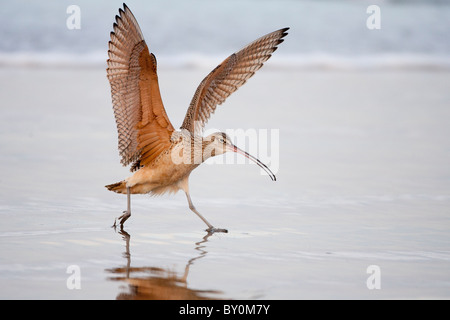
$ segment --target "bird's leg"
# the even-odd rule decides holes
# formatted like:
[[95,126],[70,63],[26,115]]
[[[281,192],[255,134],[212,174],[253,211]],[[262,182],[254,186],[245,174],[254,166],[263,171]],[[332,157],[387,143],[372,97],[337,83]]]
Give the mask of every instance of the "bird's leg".
[[[127,210],[122,212],[124,214],[117,218],[120,222],[121,229],[123,229],[123,225],[127,219],[131,216],[131,196],[130,189],[131,188],[127,187]],[[114,222],[113,228],[116,228],[116,219]]]
[[215,232],[222,232],[227,233],[228,231],[227,229],[223,229],[215,228],[198,212],[193,204],[188,191],[185,191],[186,196],[189,204],[189,208],[208,226],[208,229],[205,230],[212,233]]
[[214,229],[214,227],[198,212],[193,204],[189,194],[190,193],[186,192],[187,199],[189,204],[189,208],[196,214],[197,214],[200,219],[207,225],[209,229]]

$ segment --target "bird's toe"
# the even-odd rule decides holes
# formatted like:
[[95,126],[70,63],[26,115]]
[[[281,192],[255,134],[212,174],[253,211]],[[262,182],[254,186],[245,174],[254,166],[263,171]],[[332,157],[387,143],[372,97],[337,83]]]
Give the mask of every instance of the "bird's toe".
[[212,234],[213,233],[219,232],[220,233],[228,233],[228,230],[226,229],[220,228],[216,228],[213,227],[206,229],[207,232]]

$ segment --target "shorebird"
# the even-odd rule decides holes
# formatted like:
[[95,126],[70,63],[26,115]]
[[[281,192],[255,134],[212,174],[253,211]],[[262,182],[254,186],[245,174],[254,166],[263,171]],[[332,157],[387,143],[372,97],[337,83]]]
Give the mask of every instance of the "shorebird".
[[[108,190],[127,195],[127,210],[118,218],[122,229],[125,222],[131,215],[131,194],[148,194],[157,195],[169,192],[176,192],[181,189],[185,192],[190,209],[208,226],[207,232],[227,232],[226,229],[214,228],[197,210],[193,204],[189,193],[188,180],[191,172],[209,157],[220,155],[226,152],[235,152],[243,155],[257,164],[267,172],[272,180],[276,180],[275,175],[261,161],[235,146],[225,133],[219,132],[203,137],[204,126],[218,105],[222,104],[228,97],[248,80],[271,56],[286,35],[289,28],[283,28],[261,37],[227,58],[206,76],[196,90],[179,131],[174,129],[165,111],[159,89],[156,57],[149,50],[136,19],[128,7],[124,3],[115,19],[108,46],[107,77],[110,83],[113,108],[118,132],[118,147],[122,165],[127,166],[131,164],[130,171],[134,173],[125,180],[105,186]],[[115,219],[113,227],[117,227]]]

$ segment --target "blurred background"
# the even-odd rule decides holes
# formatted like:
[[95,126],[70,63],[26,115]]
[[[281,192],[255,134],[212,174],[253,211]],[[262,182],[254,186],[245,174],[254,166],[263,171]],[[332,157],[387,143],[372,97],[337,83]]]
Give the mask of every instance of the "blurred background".
[[[289,39],[280,53],[286,57],[277,61],[290,67],[298,66],[333,68],[414,67],[450,68],[450,42],[447,37],[450,26],[450,1],[438,0],[355,0],[319,1],[297,0],[207,0],[163,0],[143,1],[137,0],[126,2],[136,16],[152,51],[161,59],[170,59],[168,65],[201,65],[211,57],[227,55],[261,35],[286,26],[291,27]],[[87,64],[105,65],[107,46],[114,16],[123,1],[67,1],[40,1],[20,0],[12,2],[1,0],[1,20],[0,65],[29,65],[37,64],[62,65]],[[369,5],[379,5],[381,12],[381,29],[369,30],[365,23],[371,14],[366,12]],[[66,11],[67,7],[73,4],[80,7],[80,29],[71,30],[67,28],[66,21],[70,15]]]

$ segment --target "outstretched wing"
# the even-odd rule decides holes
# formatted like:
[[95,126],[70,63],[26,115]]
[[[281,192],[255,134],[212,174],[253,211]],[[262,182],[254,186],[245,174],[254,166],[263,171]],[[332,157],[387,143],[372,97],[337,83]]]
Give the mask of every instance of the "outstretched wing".
[[198,87],[191,102],[183,123],[180,129],[186,129],[192,134],[201,135],[204,127],[211,115],[215,110],[218,105],[223,103],[226,99],[249,79],[258,70],[262,67],[264,62],[270,58],[272,53],[276,50],[278,45],[284,41],[282,38],[286,36],[288,28],[284,28],[268,34],[256,40],[248,45],[238,52],[233,54],[226,59],[205,77]]
[[118,145],[121,163],[125,166],[133,162],[132,171],[138,168],[149,164],[171,145],[170,138],[174,129],[168,118],[161,99],[158,82],[156,57],[150,54],[137,21],[125,3],[123,10],[119,8],[119,13],[114,24],[109,43],[107,76],[110,83],[113,106],[118,132]]

